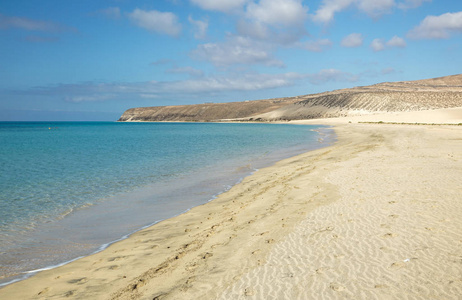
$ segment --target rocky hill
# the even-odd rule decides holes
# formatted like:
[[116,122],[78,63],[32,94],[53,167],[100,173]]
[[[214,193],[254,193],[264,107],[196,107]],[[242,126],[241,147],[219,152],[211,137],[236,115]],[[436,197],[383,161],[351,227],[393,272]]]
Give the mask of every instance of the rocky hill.
[[190,105],[135,108],[129,109],[120,117],[119,121],[222,121],[227,120],[260,121],[292,120],[337,117],[389,112],[399,112],[425,110],[455,107],[462,107],[462,74],[415,81],[383,83],[373,85],[294,97],[227,103],[217,103]]
[[274,99],[225,103],[210,103],[191,105],[168,106],[148,107],[135,108],[129,109],[120,117],[119,121],[218,121],[226,119],[235,119],[246,118],[254,115],[273,111],[298,101],[296,98],[280,98]]

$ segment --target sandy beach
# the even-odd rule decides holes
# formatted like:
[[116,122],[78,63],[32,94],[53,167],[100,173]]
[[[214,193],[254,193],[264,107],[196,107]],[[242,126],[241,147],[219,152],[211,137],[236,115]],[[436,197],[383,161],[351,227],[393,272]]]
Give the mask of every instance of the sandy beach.
[[[448,125],[412,125],[387,123],[419,123],[462,124],[462,108],[433,111],[305,121],[297,122],[333,125],[339,139],[334,145],[284,160],[272,166],[258,171],[211,202],[138,232],[100,252],[55,269],[41,272],[26,280],[0,288],[0,299],[387,299],[460,299],[462,292],[462,126]],[[379,125],[358,122],[386,122]]]

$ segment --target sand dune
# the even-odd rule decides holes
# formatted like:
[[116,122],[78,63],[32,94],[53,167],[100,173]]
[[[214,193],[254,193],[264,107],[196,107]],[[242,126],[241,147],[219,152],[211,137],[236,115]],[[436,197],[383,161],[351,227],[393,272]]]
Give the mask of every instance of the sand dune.
[[[99,253],[0,289],[0,299],[61,299],[69,297],[80,299],[378,299],[459,299],[462,292],[462,201],[462,126],[428,126],[349,123],[348,119],[330,120],[338,136],[338,142],[331,146],[284,160],[271,167],[260,170],[211,202],[139,232]],[[409,121],[424,117],[427,112],[402,117]],[[446,111],[447,119],[455,111]],[[441,110],[439,119],[446,113]]]

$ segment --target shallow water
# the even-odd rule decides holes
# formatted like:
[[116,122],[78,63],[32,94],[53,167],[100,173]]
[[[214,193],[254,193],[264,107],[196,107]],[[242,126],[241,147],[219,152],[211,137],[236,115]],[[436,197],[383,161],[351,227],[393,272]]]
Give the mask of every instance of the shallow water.
[[[50,123],[38,122],[7,122],[0,125],[0,284],[22,276],[28,271],[59,264],[102,249],[110,243],[146,226],[181,213],[192,207],[208,201],[257,169],[271,164],[281,159],[324,146],[333,138],[327,127],[272,124],[163,123],[61,122]],[[318,128],[323,133],[324,143],[319,143],[319,136]]]

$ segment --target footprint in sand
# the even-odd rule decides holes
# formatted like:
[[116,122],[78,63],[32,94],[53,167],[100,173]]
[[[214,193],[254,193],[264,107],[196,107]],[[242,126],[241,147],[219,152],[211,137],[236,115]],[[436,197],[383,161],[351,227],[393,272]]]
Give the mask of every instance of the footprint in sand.
[[329,268],[322,267],[317,269],[314,271],[318,274],[324,274]]
[[195,262],[189,264],[185,267],[186,271],[190,272],[194,271],[197,267],[197,263]]
[[48,292],[50,289],[51,288],[47,287],[46,288],[39,292],[38,295],[42,295]]
[[255,295],[255,290],[252,288],[246,288],[244,291],[244,295],[247,296],[251,296]]
[[95,265],[101,263],[103,260],[104,259],[100,259],[94,262],[93,263],[92,265]]
[[155,295],[153,298],[153,300],[160,300],[164,298],[165,295],[166,297],[166,294],[164,293],[160,293],[162,294]]
[[208,252],[201,256],[203,258],[201,259],[206,259],[212,256],[213,256],[213,254]]
[[112,257],[107,260],[107,261],[111,262],[114,261],[118,261],[125,258],[127,256],[118,256],[116,257]]
[[403,268],[405,265],[405,263],[403,262],[394,262],[396,263],[392,263],[389,268],[393,270],[395,270]]
[[383,235],[382,238],[392,238],[397,236],[397,234],[391,233],[387,233]]
[[69,279],[68,283],[73,284],[77,284],[79,285],[84,284],[89,281],[88,280],[86,277],[83,277],[81,278],[70,280]]
[[389,253],[393,252],[391,251],[393,250],[387,247],[380,247],[379,249],[384,252]]
[[345,290],[345,287],[337,283],[331,283],[329,287],[333,290],[337,292],[339,292]]
[[76,291],[77,290],[72,290],[67,292],[63,295],[66,297],[70,297],[74,296],[74,295]]
[[266,232],[264,232],[257,234],[261,236],[265,235],[269,233],[269,231],[264,231]]

